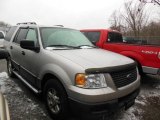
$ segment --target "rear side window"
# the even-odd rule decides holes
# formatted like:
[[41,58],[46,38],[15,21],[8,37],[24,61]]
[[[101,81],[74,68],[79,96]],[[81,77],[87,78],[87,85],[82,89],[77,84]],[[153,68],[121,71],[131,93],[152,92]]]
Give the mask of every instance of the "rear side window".
[[96,31],[92,31],[94,32],[82,32],[90,41],[96,43],[100,38],[100,32]]
[[26,37],[28,30],[29,29],[21,28],[20,27],[19,31],[16,36],[13,42],[20,44],[20,41],[26,38]]
[[108,35],[108,42],[121,43],[123,43],[122,35],[119,33],[113,32],[109,32]]
[[7,41],[10,41],[12,37],[12,36],[14,33],[17,27],[15,26],[13,27],[11,27],[7,33],[5,37],[6,42]]

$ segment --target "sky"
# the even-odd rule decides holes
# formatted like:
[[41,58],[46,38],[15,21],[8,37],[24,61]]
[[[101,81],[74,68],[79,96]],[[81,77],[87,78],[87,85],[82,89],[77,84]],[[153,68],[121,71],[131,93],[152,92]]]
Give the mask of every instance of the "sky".
[[66,27],[74,28],[78,29],[95,28],[109,28],[110,24],[109,25],[110,21],[109,20],[111,15],[114,11],[115,10],[119,9],[122,7],[125,0],[0,0],[0,21],[3,21],[13,25],[20,22],[36,22],[37,24],[44,25],[63,25]]
[[19,22],[28,22],[33,21],[37,23],[37,24],[46,25],[64,25],[65,27],[78,28],[76,29],[89,28],[108,28],[109,24],[108,19],[115,9],[119,8],[123,5],[124,1],[125,0],[0,0],[0,21],[4,21],[12,25],[14,25]]

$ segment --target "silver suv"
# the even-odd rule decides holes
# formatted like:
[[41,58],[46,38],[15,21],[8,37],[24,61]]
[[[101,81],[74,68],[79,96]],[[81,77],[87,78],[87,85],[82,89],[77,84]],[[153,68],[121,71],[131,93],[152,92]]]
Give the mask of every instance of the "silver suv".
[[36,93],[42,93],[47,109],[52,117],[55,119],[65,119],[71,111],[74,113],[78,113],[78,115],[88,116],[99,115],[105,115],[108,111],[112,111],[123,107],[127,109],[134,104],[134,101],[139,92],[140,81],[140,77],[135,62],[129,58],[123,56],[112,52],[100,49],[94,46],[80,31],[66,28],[58,26],[39,26],[34,23],[22,23],[15,26],[11,27],[5,38],[4,46],[8,53],[7,63],[8,69],[8,73],[11,77],[15,75],[19,78],[30,88]]

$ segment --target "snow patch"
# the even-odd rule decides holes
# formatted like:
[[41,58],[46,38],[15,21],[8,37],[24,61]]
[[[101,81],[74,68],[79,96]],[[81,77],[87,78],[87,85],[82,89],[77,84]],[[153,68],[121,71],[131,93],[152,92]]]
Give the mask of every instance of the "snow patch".
[[159,98],[160,94],[159,92],[152,91],[148,94],[147,98],[148,97],[158,96]]
[[143,101],[140,101],[136,99],[135,102],[135,103],[145,106],[147,104]]
[[155,87],[156,89],[160,89],[160,85],[159,85]]
[[2,72],[1,74],[0,72],[0,79],[5,79],[9,78],[8,74],[6,72]]
[[135,107],[132,107],[127,110],[128,111],[121,110],[119,114],[116,114],[115,118],[114,116],[114,119],[119,120],[140,120],[141,118],[137,116],[136,112],[137,113],[140,115],[142,112],[142,110],[139,110],[139,109]]
[[17,87],[15,88],[18,92],[22,92],[21,88]]
[[0,91],[5,94],[7,93],[8,94],[9,93],[22,92],[21,88],[19,88],[17,84],[16,84],[10,79],[8,79],[9,77],[7,73],[5,72],[1,72],[0,75]]

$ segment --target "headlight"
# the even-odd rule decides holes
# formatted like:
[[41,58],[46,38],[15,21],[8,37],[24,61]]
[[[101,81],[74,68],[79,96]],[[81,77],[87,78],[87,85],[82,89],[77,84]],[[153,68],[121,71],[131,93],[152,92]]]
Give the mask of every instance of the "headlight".
[[82,74],[77,74],[75,80],[75,82],[76,86],[84,88],[102,88],[107,87],[107,85],[105,79],[104,74],[88,74],[90,75]]

